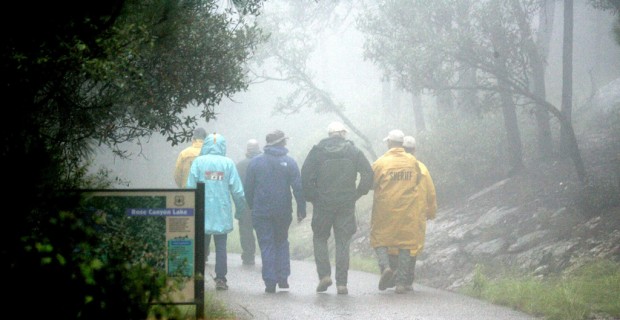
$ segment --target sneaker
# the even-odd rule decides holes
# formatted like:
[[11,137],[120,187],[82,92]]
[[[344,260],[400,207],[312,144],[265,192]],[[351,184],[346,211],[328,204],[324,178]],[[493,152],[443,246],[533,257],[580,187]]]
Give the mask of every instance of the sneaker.
[[228,288],[228,287],[225,280],[221,279],[215,279],[215,289],[218,290],[227,290]]
[[337,286],[337,294],[347,295],[348,294],[348,290],[346,286]]
[[267,293],[274,293],[276,292],[276,288],[274,284],[273,286],[266,286],[265,291]]
[[396,285],[395,289],[395,293],[400,294],[404,294],[406,291],[405,286],[401,285]]
[[380,281],[378,286],[379,290],[383,291],[387,289],[389,283],[394,280],[392,279],[394,274],[392,270],[390,268],[386,268],[382,273],[381,276]]
[[255,261],[253,260],[243,260],[242,264],[245,265],[246,265],[250,266],[255,265]]
[[319,284],[316,289],[316,292],[322,292],[326,291],[328,287],[332,285],[332,281],[330,277],[324,277],[320,280]]
[[287,281],[285,280],[283,281],[278,282],[278,287],[281,289],[289,289],[289,285]]

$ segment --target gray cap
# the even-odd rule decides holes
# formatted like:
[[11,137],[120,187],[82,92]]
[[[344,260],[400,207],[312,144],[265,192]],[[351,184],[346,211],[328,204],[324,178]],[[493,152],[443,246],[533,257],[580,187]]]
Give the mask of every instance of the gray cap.
[[266,146],[270,146],[275,145],[289,138],[280,130],[276,130],[266,135]]
[[205,129],[201,128],[202,127],[198,127],[194,129],[193,134],[193,139],[205,140],[203,139],[205,139],[207,135]]
[[255,139],[249,139],[247,143],[246,153],[249,154],[254,154],[262,152],[260,150],[259,142]]

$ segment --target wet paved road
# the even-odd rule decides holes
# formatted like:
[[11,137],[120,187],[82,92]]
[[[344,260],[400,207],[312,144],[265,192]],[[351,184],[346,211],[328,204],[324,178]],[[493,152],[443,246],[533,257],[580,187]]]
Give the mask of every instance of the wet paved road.
[[[228,277],[229,291],[215,291],[215,296],[226,303],[237,315],[239,320],[252,319],[367,319],[398,319],[421,320],[456,319],[461,320],[536,319],[536,318],[510,309],[460,295],[414,284],[414,293],[396,294],[392,288],[381,292],[377,288],[380,275],[350,270],[348,287],[349,295],[337,295],[335,284],[323,293],[316,293],[317,278],[314,262],[292,261],[292,273],[289,279],[290,289],[270,294],[264,292],[264,286],[261,276],[261,262],[258,256],[256,266],[243,266],[239,254],[228,254]],[[214,291],[214,283],[211,278],[214,274],[214,257],[212,254],[206,267],[207,279],[205,286],[207,291]]]

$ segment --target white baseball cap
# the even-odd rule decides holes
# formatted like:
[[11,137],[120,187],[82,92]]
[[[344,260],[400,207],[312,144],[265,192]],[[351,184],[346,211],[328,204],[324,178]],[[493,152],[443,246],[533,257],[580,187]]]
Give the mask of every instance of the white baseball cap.
[[403,131],[396,129],[389,131],[387,138],[386,136],[383,140],[384,141],[388,141],[403,142],[404,140],[404,135]]
[[415,148],[416,146],[416,142],[414,137],[412,136],[405,136],[403,139],[403,147],[406,148]]
[[328,127],[328,134],[330,134],[336,132],[348,132],[348,131],[342,123],[337,121],[333,121],[335,122],[331,122]]

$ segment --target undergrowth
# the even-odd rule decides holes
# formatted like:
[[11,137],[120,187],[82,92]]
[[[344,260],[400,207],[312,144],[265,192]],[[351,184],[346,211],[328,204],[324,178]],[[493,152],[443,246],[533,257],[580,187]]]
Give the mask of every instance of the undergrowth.
[[550,320],[620,319],[620,263],[608,260],[598,260],[587,264],[577,270],[552,278],[543,279],[532,276],[524,276],[505,274],[499,277],[495,276],[491,278],[482,266],[477,266],[472,282],[462,290],[462,293],[471,296],[497,304],[506,306]]

